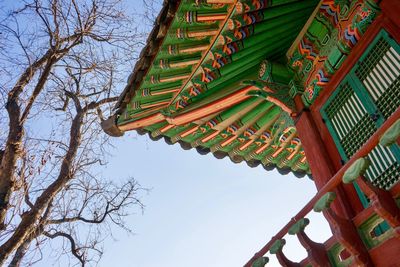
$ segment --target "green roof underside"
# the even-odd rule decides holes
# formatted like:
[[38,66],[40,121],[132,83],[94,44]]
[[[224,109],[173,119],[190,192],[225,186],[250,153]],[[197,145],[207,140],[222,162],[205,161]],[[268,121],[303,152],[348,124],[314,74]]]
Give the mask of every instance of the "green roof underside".
[[244,161],[252,168],[261,164],[268,170],[276,168],[283,174],[292,172],[299,177],[311,173],[300,141],[290,115],[293,103],[289,93],[291,88],[288,84],[293,74],[286,68],[287,60],[284,56],[320,1],[314,0],[222,1],[215,0],[187,1],[176,2],[176,9],[169,23],[161,25],[166,31],[148,67],[142,67],[143,77],[126,91],[119,107],[120,113],[116,124],[123,130],[135,129],[141,134],[148,133],[152,140],[164,139],[169,144],[179,143],[183,149],[195,148],[201,154],[213,153],[216,158],[229,157],[235,164]]

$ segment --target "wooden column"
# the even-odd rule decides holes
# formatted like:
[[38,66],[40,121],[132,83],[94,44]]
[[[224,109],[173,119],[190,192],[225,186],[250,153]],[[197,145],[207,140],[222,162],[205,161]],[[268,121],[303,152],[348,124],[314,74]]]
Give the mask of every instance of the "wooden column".
[[[308,163],[309,163],[313,179],[318,190],[324,186],[334,175],[337,169],[334,165],[324,142],[321,137],[318,129],[310,111],[301,106],[301,102],[299,100],[300,96],[296,96],[295,102],[298,106],[298,110],[302,110],[295,119],[296,128],[304,149]],[[346,218],[350,219],[356,214],[349,204],[347,197],[341,185],[337,186],[337,200],[332,207],[335,212]]]
[[304,149],[308,161],[310,166],[313,178],[317,188],[320,189],[333,176],[335,172],[329,156],[326,149],[313,120],[311,113],[307,110],[303,110],[299,115],[296,122],[296,128]]

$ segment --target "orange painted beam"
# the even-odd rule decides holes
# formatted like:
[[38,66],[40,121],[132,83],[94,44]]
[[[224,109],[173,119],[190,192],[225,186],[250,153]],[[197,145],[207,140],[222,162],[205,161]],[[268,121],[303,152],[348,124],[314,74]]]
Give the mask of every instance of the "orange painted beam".
[[202,143],[205,143],[214,138],[220,133],[220,131],[216,131],[212,133],[206,137],[201,140]]
[[145,127],[153,124],[158,123],[164,120],[165,119],[164,115],[160,114],[161,113],[156,113],[156,114],[131,122],[125,123],[127,124],[119,125],[118,128],[122,131],[127,131],[131,130]]
[[197,17],[197,22],[211,22],[224,20],[226,18],[226,14],[219,14],[209,15],[201,14],[203,15],[198,14]]
[[203,118],[209,115],[223,110],[241,102],[251,97],[247,94],[250,90],[254,90],[253,86],[248,86],[228,96],[218,100],[210,103],[204,106],[194,110],[172,118],[165,118],[170,124],[181,125]]
[[160,113],[154,114],[144,118],[118,126],[120,130],[125,131],[132,130],[144,127],[166,120],[171,124],[176,125],[181,125],[186,124],[205,117],[212,114],[223,110],[241,102],[247,99],[252,96],[246,95],[250,90],[254,90],[252,86],[248,86],[228,96],[208,104],[199,108],[173,118],[167,117]]
[[200,126],[197,126],[193,127],[193,128],[186,131],[179,136],[183,138],[195,132],[199,127]]

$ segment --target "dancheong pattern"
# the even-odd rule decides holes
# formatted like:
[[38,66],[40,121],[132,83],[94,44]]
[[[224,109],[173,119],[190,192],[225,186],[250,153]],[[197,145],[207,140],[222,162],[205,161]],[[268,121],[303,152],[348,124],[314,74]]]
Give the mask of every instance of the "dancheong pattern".
[[[312,104],[319,92],[327,83],[379,12],[374,2],[369,1],[267,0],[184,0],[175,2],[171,22],[159,26],[159,31],[154,38],[162,35],[163,39],[148,57],[151,61],[139,71],[134,71],[133,76],[141,75],[137,82],[130,83],[122,97],[118,113],[117,125],[120,131],[137,130],[140,134],[148,133],[153,140],[164,138],[168,144],[178,143],[185,149],[195,149],[201,154],[211,153],[218,158],[229,157],[234,163],[245,162],[252,167],[260,165],[269,170],[275,168],[282,173],[291,172],[300,177],[310,173],[308,163],[291,116],[297,114],[293,99],[294,95],[301,93],[304,102],[308,105]],[[301,39],[297,38],[305,25],[308,27]],[[160,14],[169,14],[168,6]],[[312,23],[307,22],[312,14]],[[293,51],[288,55],[289,47]]]
[[314,19],[301,40],[298,44],[297,48],[290,56],[289,61],[289,65],[296,73],[297,78],[305,88],[303,96],[303,100],[307,105],[311,105],[315,100],[320,92],[328,83],[331,77],[338,69],[373,21],[379,13],[379,8],[374,1],[323,1],[320,6],[319,10]]

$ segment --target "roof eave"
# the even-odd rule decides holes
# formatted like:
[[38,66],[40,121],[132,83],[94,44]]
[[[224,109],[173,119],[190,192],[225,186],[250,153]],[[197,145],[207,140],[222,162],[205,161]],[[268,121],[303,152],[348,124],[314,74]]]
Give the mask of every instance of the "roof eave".
[[154,26],[147,39],[145,47],[142,50],[134,68],[133,72],[129,75],[127,83],[114,108],[116,110],[116,114],[120,113],[121,111],[129,101],[135,91],[140,85],[144,76],[146,75],[166,36],[169,28],[174,18],[180,4],[182,0],[164,0],[163,6],[161,9]]

